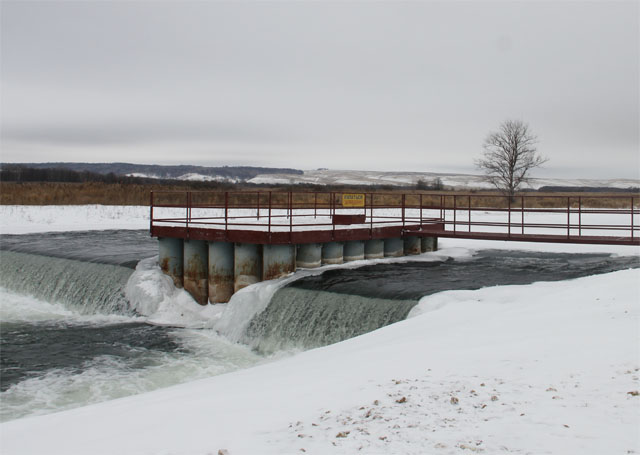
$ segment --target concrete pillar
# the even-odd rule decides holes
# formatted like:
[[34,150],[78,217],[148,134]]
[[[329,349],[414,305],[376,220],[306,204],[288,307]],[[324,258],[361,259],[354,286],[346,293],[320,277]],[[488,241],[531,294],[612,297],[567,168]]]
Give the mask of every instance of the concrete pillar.
[[184,240],[184,287],[200,305],[206,305],[208,301],[208,282],[207,278],[208,266],[208,251],[207,242],[200,240]]
[[348,262],[359,260],[363,260],[365,256],[364,248],[364,241],[355,240],[353,241],[348,241],[344,243],[343,252],[343,261]]
[[307,244],[300,244],[298,247],[296,261],[296,267],[309,268],[315,268],[320,266],[322,262],[322,244],[316,243],[309,243]]
[[365,259],[379,259],[384,257],[384,239],[373,239],[365,241],[364,250]]
[[404,238],[404,255],[416,255],[421,253],[421,239],[416,236],[410,236]]
[[388,238],[384,240],[384,257],[399,257],[403,256],[404,252],[404,244],[402,238]]
[[234,251],[234,293],[249,285],[262,281],[262,246],[255,244],[244,244],[236,243]]
[[183,288],[183,240],[179,238],[159,238],[159,263],[160,267],[164,273],[172,278],[175,286],[179,288]]
[[437,237],[422,237],[421,240],[421,250],[424,254],[424,252],[436,251],[437,249]]
[[263,246],[262,275],[262,279],[267,280],[274,279],[295,272],[296,264],[296,246],[287,244],[283,245],[275,245],[267,244]]
[[330,242],[322,244],[322,264],[343,264],[343,244],[339,242]]
[[211,242],[208,246],[208,298],[211,303],[224,303],[228,302],[234,292],[234,245],[230,242]]

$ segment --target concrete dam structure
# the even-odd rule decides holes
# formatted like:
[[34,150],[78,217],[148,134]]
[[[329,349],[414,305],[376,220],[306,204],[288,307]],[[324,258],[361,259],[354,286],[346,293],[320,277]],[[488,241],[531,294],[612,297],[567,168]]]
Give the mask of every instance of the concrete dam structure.
[[295,244],[257,244],[199,240],[164,237],[159,239],[159,261],[163,272],[171,277],[177,287],[184,287],[199,304],[228,302],[233,294],[244,287],[265,280],[275,279],[296,271],[297,268],[315,268],[327,264],[338,264],[359,260],[419,254],[437,249],[437,237],[415,237],[361,240],[338,242]]
[[414,255],[436,250],[439,237],[515,241],[639,245],[640,213],[633,198],[621,197],[613,209],[598,208],[598,196],[586,198],[576,197],[522,196],[514,198],[496,195],[429,193],[367,193],[241,191],[237,192],[152,192],[150,204],[150,234],[159,239],[159,262],[163,271],[172,278],[176,286],[183,287],[201,304],[227,302],[235,292],[251,284],[280,277],[295,272],[297,268],[311,268],[366,259],[377,259]]

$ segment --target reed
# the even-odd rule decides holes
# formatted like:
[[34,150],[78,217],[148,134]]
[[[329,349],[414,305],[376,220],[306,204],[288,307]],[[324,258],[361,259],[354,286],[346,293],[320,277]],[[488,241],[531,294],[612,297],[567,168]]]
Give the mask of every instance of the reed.
[[630,209],[632,197],[635,208],[640,207],[640,193],[545,193],[529,192],[520,194],[511,199],[494,192],[419,191],[405,188],[398,189],[363,187],[303,187],[245,186],[239,185],[211,191],[196,183],[170,185],[107,183],[96,182],[72,183],[34,182],[26,183],[0,182],[0,205],[81,205],[90,204],[113,205],[148,205],[150,201],[150,191],[154,191],[154,204],[182,205],[187,203],[186,191],[192,191],[190,203],[194,206],[208,206],[225,207],[225,191],[228,191],[227,202],[230,206],[243,207],[269,207],[269,191],[271,191],[271,205],[275,208],[284,208],[289,206],[289,191],[293,191],[291,204],[295,208],[328,208],[333,203],[341,207],[341,193],[365,193],[368,206],[372,200],[375,206],[403,206],[402,195],[406,194],[404,202],[405,207],[431,206],[438,207],[442,204],[447,207],[468,208],[521,208],[523,203],[525,208],[566,208],[569,203],[572,208],[609,208]]

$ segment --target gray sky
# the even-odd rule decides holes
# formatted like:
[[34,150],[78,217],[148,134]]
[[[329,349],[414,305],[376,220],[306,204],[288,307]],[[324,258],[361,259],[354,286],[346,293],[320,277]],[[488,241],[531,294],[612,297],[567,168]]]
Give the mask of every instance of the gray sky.
[[484,137],[506,119],[524,119],[539,138],[539,151],[550,160],[536,176],[604,178],[640,178],[639,2],[154,2],[67,2],[1,1],[1,162],[71,161],[176,164],[285,166],[306,169],[318,168],[403,171],[474,172],[473,160],[479,157]]

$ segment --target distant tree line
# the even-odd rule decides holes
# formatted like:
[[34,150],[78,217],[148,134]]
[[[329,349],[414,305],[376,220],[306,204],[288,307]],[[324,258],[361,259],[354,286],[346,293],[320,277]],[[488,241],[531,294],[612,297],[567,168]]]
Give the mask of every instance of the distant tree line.
[[144,180],[152,180],[136,177],[119,176],[112,172],[107,174],[102,174],[85,171],[77,171],[61,168],[35,168],[18,165],[3,165],[0,169],[0,181],[7,182],[53,182],[76,183],[94,182],[109,183],[145,183]]
[[217,190],[234,188],[235,184],[223,181],[189,181],[170,179],[164,179],[118,175],[112,172],[104,174],[86,171],[78,171],[62,168],[34,168],[22,165],[4,164],[0,169],[0,182],[33,183],[39,182],[48,183],[93,183],[139,185],[152,185],[156,186],[171,185],[187,186],[195,190]]
[[[212,167],[189,165],[154,165],[123,163],[77,163],[52,162],[48,163],[17,163],[13,165],[38,169],[65,169],[77,172],[86,172],[107,175],[112,173],[118,176],[133,174],[143,174],[150,177],[156,177],[160,179],[175,179],[187,174],[198,174],[206,176],[242,180],[248,180],[262,174],[282,174],[301,175],[304,171],[288,168],[272,168],[245,166],[232,166]],[[12,166],[9,164],[0,164],[0,167]]]

